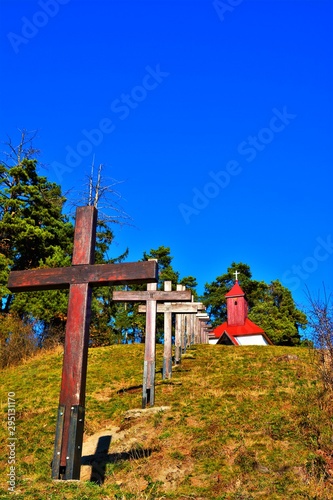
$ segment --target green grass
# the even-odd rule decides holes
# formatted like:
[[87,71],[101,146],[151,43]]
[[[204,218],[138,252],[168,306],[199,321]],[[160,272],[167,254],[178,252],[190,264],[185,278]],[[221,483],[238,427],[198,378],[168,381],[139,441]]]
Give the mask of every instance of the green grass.
[[[168,411],[128,421],[123,418],[127,409],[140,408],[144,345],[119,345],[90,350],[88,368],[85,434],[90,435],[110,425],[118,426],[128,434],[121,443],[111,442],[109,452],[112,459],[104,463],[105,481],[101,486],[89,481],[73,482],[53,482],[50,477],[61,374],[62,354],[60,350],[42,354],[18,366],[1,371],[0,407],[2,415],[0,434],[0,498],[8,498],[6,475],[9,471],[8,459],[7,394],[11,391],[16,393],[16,487],[14,497],[18,499],[119,499],[151,499],[284,500],[288,499],[327,500],[333,498],[333,481],[332,404],[328,395],[324,394],[313,367],[309,353],[306,348],[194,346],[174,370],[172,380],[164,383],[161,378],[162,346],[157,347],[156,406],[171,406]],[[288,361],[282,357],[287,354],[296,354],[299,359]]]

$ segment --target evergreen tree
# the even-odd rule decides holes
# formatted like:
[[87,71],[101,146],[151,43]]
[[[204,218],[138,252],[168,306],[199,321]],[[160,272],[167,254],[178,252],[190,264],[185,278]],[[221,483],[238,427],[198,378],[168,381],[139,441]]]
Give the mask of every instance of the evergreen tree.
[[291,292],[276,279],[266,286],[251,309],[249,313],[249,318],[265,330],[272,342],[277,345],[284,345],[293,346],[301,344],[300,330],[305,329],[307,323],[307,319],[305,314],[296,308]]
[[156,249],[151,249],[149,253],[144,252],[143,258],[142,260],[154,259],[158,259],[159,275],[158,288],[163,290],[163,282],[167,280],[172,281],[173,289],[176,289],[176,285],[179,279],[179,272],[174,270],[171,264],[173,258],[170,254],[170,247],[161,246]]
[[185,277],[180,280],[180,284],[184,285],[186,288],[187,289],[192,291],[192,296],[193,294],[194,301],[198,301],[198,295],[196,289],[197,285],[197,281],[195,277],[191,276],[186,276],[188,277]]
[[[10,270],[18,270],[31,269],[46,265],[50,266],[53,259],[65,261],[71,255],[73,236],[73,226],[62,212],[65,200],[58,185],[48,182],[46,178],[38,175],[36,170],[37,160],[24,158],[21,162],[13,167],[8,167],[4,163],[0,164],[0,246],[2,287],[5,287]],[[12,301],[12,297],[5,288],[2,288],[2,311],[8,312]]]
[[[39,175],[37,170],[38,164],[35,157],[39,152],[31,146],[31,136],[23,131],[21,141],[17,147],[13,147],[12,142],[8,143],[9,152],[0,164],[0,278],[1,306],[3,314],[16,313],[23,322],[36,325],[39,336],[40,343],[44,345],[50,340],[63,341],[67,317],[68,290],[51,290],[25,293],[11,294],[6,286],[10,271],[47,267],[61,267],[70,266],[73,247],[74,227],[68,216],[64,215],[63,211],[66,200],[57,184],[49,182],[46,177]],[[112,329],[111,320],[117,306],[111,302],[112,293],[108,287],[94,288],[93,294],[91,327],[92,333],[92,345],[103,345],[111,343],[115,334]],[[98,220],[95,256],[96,263],[109,263],[122,261],[127,255],[128,251],[116,259],[105,259],[113,238],[113,234],[106,221]]]
[[11,270],[18,270],[69,265],[73,239],[73,225],[63,213],[63,207],[66,200],[57,184],[49,182],[44,176],[40,176],[37,172],[37,159],[33,157],[39,152],[29,145],[31,138],[23,131],[21,141],[17,147],[13,147],[12,142],[8,143],[9,152],[0,163],[0,275],[1,309],[2,315],[15,311],[25,324],[31,323],[36,324],[36,320],[40,320],[38,331],[43,330],[42,324],[56,321],[66,316],[66,292],[60,291],[25,293],[12,295],[7,288],[8,275]]
[[[125,330],[125,323],[116,321],[118,317],[122,312],[122,304],[116,303],[112,301],[112,297],[113,291],[121,288],[118,286],[111,286],[107,287],[97,287],[93,289],[92,310],[90,332],[90,342],[91,346],[103,346],[122,342],[123,327]],[[105,256],[113,239],[113,234],[102,221],[100,227],[103,228],[104,232],[97,231],[96,252],[96,263],[116,264],[121,262],[128,256],[128,248],[123,254],[116,258],[106,260]]]

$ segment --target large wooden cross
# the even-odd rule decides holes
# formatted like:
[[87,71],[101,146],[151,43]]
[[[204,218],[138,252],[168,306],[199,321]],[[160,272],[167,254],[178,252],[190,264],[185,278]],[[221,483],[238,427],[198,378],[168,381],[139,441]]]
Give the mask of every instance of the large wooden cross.
[[113,301],[118,302],[146,302],[146,328],[145,347],[144,366],[143,381],[142,404],[143,409],[148,404],[153,407],[155,400],[155,373],[156,327],[156,320],[157,302],[174,301],[191,301],[191,290],[175,291],[171,291],[171,283],[169,290],[157,290],[156,284],[152,285],[148,285],[147,291],[113,291]]
[[157,283],[158,273],[157,263],[148,261],[135,263],[109,264],[94,265],[94,256],[96,236],[97,211],[94,207],[86,206],[77,208],[72,261],[72,266],[63,268],[45,268],[41,269],[10,272],[8,287],[13,293],[17,292],[54,289],[69,289],[69,296],[64,351],[63,367],[52,469],[52,479],[80,479],[80,466],[82,450],[87,363],[92,286],[105,286],[136,283]]

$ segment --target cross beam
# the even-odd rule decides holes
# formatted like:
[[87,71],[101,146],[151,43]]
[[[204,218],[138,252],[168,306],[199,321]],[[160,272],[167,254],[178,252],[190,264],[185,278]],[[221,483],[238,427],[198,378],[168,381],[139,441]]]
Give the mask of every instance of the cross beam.
[[95,248],[97,219],[97,211],[94,207],[87,206],[77,208],[72,261],[72,266],[64,268],[42,269],[10,272],[8,288],[13,292],[54,289],[64,289],[69,288],[69,294],[62,376],[52,468],[52,479],[60,479],[71,480],[80,478],[80,467],[82,448],[85,407],[85,396],[90,316],[91,308],[92,286],[101,286],[114,284],[137,283],[147,282],[156,283],[158,279],[158,268],[156,262],[142,262],[138,263],[93,265]]
[[145,302],[148,300],[154,300],[158,302],[185,301],[191,301],[192,293],[191,295],[191,290],[175,291],[148,290],[146,291],[113,291],[113,301],[118,302]]
[[117,285],[136,283],[156,282],[156,264],[154,265],[148,261],[133,263],[107,264],[89,265],[80,264],[76,267],[52,268],[46,268],[22,271],[12,271],[9,276],[8,287],[12,293],[21,292],[57,289],[69,289],[72,284],[88,284],[93,287]]
[[[204,311],[205,307],[202,303],[190,302],[168,302],[164,303],[157,303],[157,313],[164,313],[168,312],[175,313],[196,313],[199,311]],[[146,313],[146,305],[139,305],[138,310],[139,313]]]

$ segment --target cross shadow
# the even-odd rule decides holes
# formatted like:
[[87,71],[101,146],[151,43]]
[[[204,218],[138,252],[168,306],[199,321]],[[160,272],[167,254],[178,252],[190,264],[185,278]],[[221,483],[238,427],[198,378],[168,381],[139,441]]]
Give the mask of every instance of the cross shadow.
[[142,389],[142,383],[141,385],[131,386],[126,388],[125,386],[124,388],[117,390],[117,392],[116,393],[121,395],[122,394],[127,393],[131,393],[135,392],[140,389]]
[[93,455],[82,456],[81,461],[81,465],[88,465],[92,466],[90,481],[99,484],[103,484],[105,480],[106,466],[108,459],[109,454],[108,453],[111,442],[112,436],[110,435],[106,435],[100,437],[97,444],[95,452]]
[[149,448],[147,449],[140,447],[133,447],[128,452],[108,453],[112,437],[111,435],[108,435],[100,437],[94,454],[82,456],[81,461],[81,465],[88,465],[92,466],[90,481],[100,485],[104,484],[106,472],[106,467],[108,463],[116,463],[125,460],[132,460],[149,457],[154,450]]

